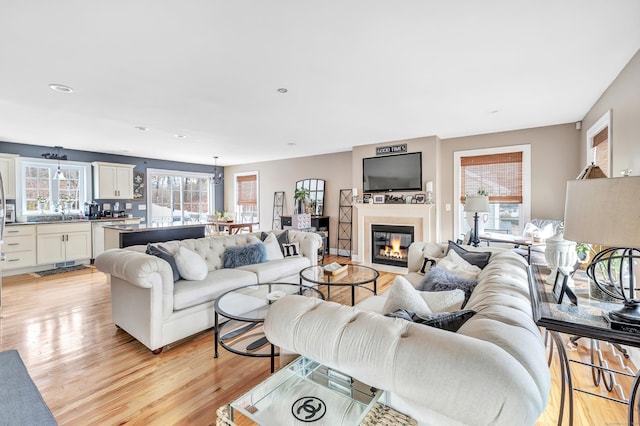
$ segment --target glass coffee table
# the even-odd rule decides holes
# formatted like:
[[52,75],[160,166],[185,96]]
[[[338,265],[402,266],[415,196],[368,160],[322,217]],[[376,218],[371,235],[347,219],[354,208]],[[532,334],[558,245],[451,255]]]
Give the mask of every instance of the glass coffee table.
[[300,357],[237,399],[231,402],[229,412],[231,422],[241,424],[247,419],[260,425],[274,425],[283,426],[310,423],[320,426],[359,425],[381,396],[382,391],[371,387],[337,371],[304,357]]
[[[275,352],[274,345],[270,344],[264,334],[262,326],[267,312],[271,303],[289,294],[295,294],[324,299],[324,295],[316,289],[301,284],[283,283],[269,283],[245,286],[228,291],[217,298],[214,305],[215,315],[214,358],[219,357],[218,345],[235,354],[252,357],[271,357],[271,373],[275,370],[274,359],[280,354]],[[220,324],[220,316],[228,318],[226,322]]]
[[[300,285],[304,284],[304,282],[327,286],[327,299],[331,299],[330,291],[332,286],[351,286],[351,305],[355,304],[355,291],[356,287],[360,287],[370,291],[375,295],[377,294],[377,279],[379,276],[379,272],[372,268],[360,265],[348,264],[343,266],[338,274],[333,274],[325,270],[323,265],[318,265],[307,267],[300,271]],[[372,283],[372,289],[365,286]]]

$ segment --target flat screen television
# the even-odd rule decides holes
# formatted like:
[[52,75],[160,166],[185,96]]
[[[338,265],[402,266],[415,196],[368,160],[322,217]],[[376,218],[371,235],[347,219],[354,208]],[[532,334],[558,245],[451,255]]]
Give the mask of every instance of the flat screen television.
[[422,153],[420,152],[366,158],[363,158],[363,192],[413,191],[422,191]]

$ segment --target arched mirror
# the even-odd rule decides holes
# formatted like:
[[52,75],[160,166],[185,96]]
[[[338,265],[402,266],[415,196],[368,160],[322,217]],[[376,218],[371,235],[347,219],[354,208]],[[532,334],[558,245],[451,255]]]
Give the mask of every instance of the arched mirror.
[[324,202],[325,180],[312,178],[310,179],[306,179],[296,182],[296,189],[303,189],[307,190],[306,203],[306,212],[314,216],[324,216]]

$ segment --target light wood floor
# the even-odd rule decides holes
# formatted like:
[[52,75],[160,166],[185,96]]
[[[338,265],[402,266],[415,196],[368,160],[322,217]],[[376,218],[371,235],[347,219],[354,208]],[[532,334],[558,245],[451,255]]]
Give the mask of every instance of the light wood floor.
[[[214,360],[212,346],[213,332],[209,330],[165,349],[160,355],[154,355],[125,332],[116,328],[110,320],[110,294],[105,275],[92,268],[86,270],[38,278],[28,275],[5,277],[3,285],[3,317],[0,321],[0,350],[17,349],[58,423],[62,425],[116,424],[184,424],[215,425],[215,410],[269,376],[269,360],[238,356],[221,349],[220,358]],[[626,406],[595,397],[576,394],[576,425],[626,425]],[[556,425],[559,400],[559,381],[556,355],[552,368],[554,386],[548,407],[536,425]],[[583,367],[578,367],[575,379],[586,388],[591,384],[590,371]],[[379,281],[379,292],[390,285],[395,275],[383,272]],[[581,358],[589,357],[582,343],[570,356]],[[334,288],[331,296],[346,304],[350,293],[341,294]],[[332,256],[325,260],[345,263],[346,259]],[[357,294],[358,300],[371,294],[361,289]],[[488,392],[493,384],[487,384]]]

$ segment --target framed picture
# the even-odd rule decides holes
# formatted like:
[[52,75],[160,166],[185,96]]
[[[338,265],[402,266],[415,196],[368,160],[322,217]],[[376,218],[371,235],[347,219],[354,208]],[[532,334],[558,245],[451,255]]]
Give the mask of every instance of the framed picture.
[[145,191],[144,172],[134,172],[133,177],[133,200],[144,200],[145,196]]
[[422,193],[417,193],[419,194],[415,194],[414,198],[416,203],[419,204],[424,204],[426,201],[426,194]]
[[363,193],[363,203],[370,203],[371,197],[372,199],[372,194],[370,193]]
[[568,282],[569,274],[566,274],[562,269],[558,269],[557,272],[552,291],[553,296],[558,304],[562,304],[565,294],[569,300],[572,304],[577,305],[578,303],[577,297],[570,287],[568,287]]
[[373,198],[373,203],[377,203],[376,204],[380,203],[384,203],[385,201],[385,195],[379,195],[377,194],[372,196]]

